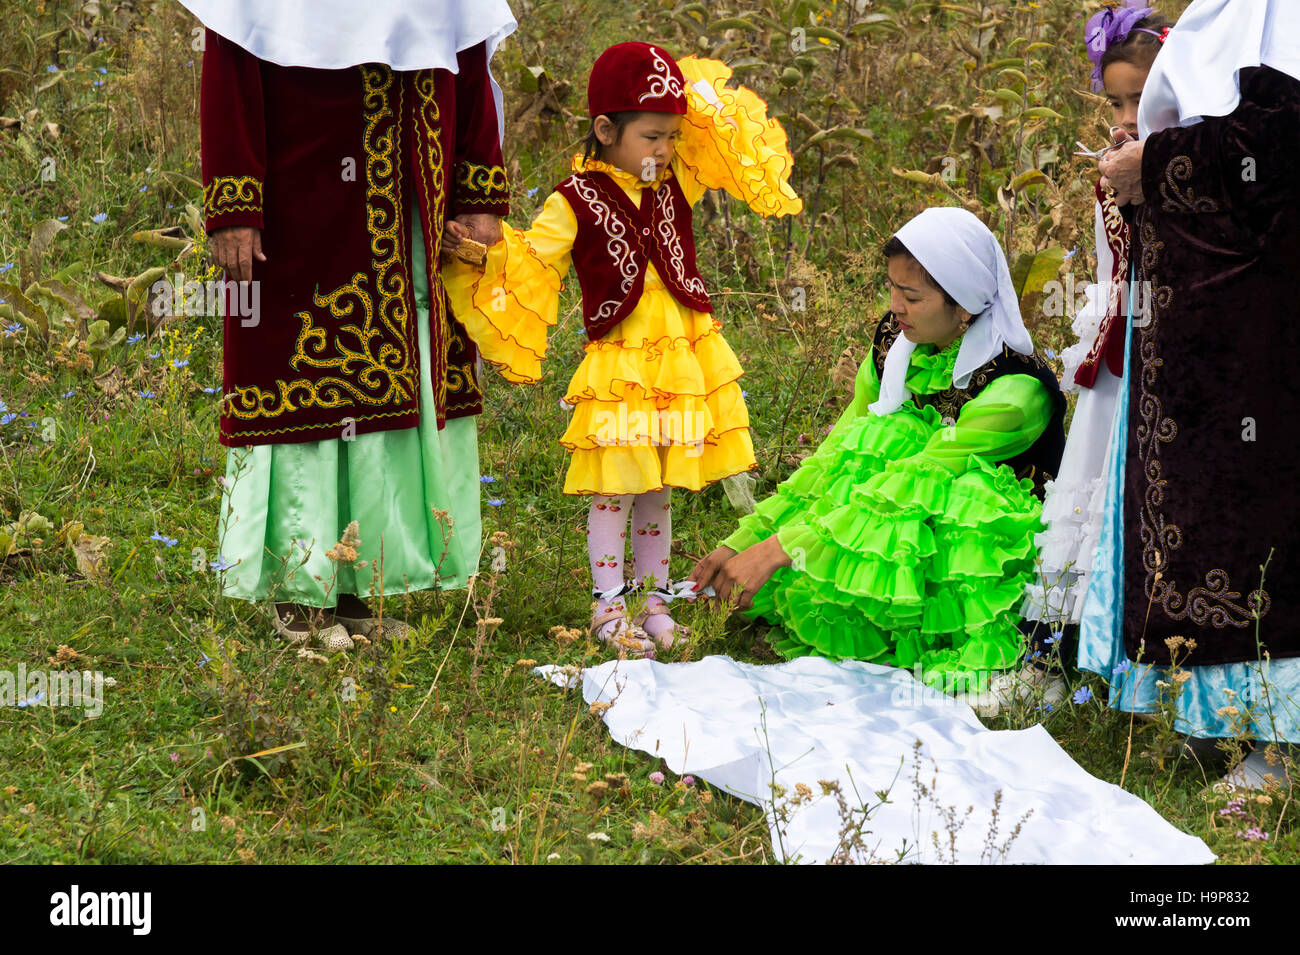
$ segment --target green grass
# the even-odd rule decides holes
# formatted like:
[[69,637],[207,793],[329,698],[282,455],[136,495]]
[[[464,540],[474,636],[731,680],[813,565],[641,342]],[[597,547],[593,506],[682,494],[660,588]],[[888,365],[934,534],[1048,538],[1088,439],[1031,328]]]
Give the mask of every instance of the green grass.
[[[539,862],[770,862],[774,857],[760,810],[699,786],[650,781],[657,762],[615,744],[578,696],[537,680],[523,661],[590,664],[605,658],[578,630],[589,616],[583,501],[558,493],[564,462],[558,401],[583,343],[574,290],[569,290],[544,383],[529,390],[487,381],[487,412],[480,420],[480,459],[501,507],[484,506],[484,540],[501,531],[511,540],[506,572],[481,576],[473,592],[422,593],[390,600],[385,611],[420,624],[408,645],[368,647],[318,663],[274,642],[263,609],[218,597],[214,558],[224,452],[217,442],[215,397],[201,391],[220,383],[220,343],[215,320],[166,325],[147,341],[106,347],[98,371],[118,373],[101,388],[62,331],[44,344],[31,331],[0,339],[0,398],[18,418],[0,428],[0,525],[37,511],[51,528],[27,534],[0,567],[0,662],[44,669],[62,645],[113,680],[99,720],[67,708],[0,708],[0,860],[31,862]],[[825,433],[848,394],[830,376],[844,347],[860,360],[881,307],[878,240],[933,196],[888,169],[920,169],[950,146],[942,109],[909,123],[921,110],[968,96],[960,68],[913,76],[894,68],[899,54],[920,44],[936,65],[956,56],[943,33],[913,27],[900,34],[868,35],[837,75],[826,55],[778,105],[823,121],[827,92],[839,89],[845,121],[876,132],[856,169],[841,164],[825,181],[820,224],[796,223],[788,261],[786,224],[762,222],[732,203],[701,208],[697,244],[731,344],[741,359],[759,460],[757,494],[767,493]],[[93,273],[130,276],[170,263],[172,252],[132,240],[132,232],[183,224],[185,204],[197,202],[197,74],[186,14],[175,4],[145,21],[120,11],[88,21],[78,5],[24,1],[0,29],[0,48],[16,51],[0,73],[0,113],[23,121],[0,135],[0,263],[16,262],[37,222],[68,217],[41,260],[45,276],[71,267],[67,282],[115,327],[111,292]],[[1243,842],[1195,766],[1153,757],[1146,736],[1170,740],[1169,720],[1141,730],[1095,701],[1039,712],[1034,702],[989,724],[1010,729],[1040,721],[1085,769],[1141,795],[1173,823],[1205,839],[1227,862],[1294,861],[1298,838],[1282,799],[1251,806],[1270,839]],[[558,179],[580,122],[586,65],[618,33],[608,0],[544,4],[497,61],[509,103],[526,101],[515,78],[523,63],[544,65],[571,114],[536,121],[511,117],[510,150],[521,222]],[[680,576],[736,523],[721,486],[675,497],[673,571]],[[761,631],[694,607],[684,613],[700,637],[688,652],[771,662]],[[1065,145],[1094,118],[1067,89],[1082,85],[1083,67],[1066,59],[1043,69],[1070,122],[1041,134]],[[82,574],[67,536],[107,537],[103,578]],[[648,2],[655,36],[684,50],[697,27]],[[782,39],[766,26],[760,37],[714,37],[712,52],[731,58]],[[1034,333],[1057,352],[1069,341],[1067,323],[1039,321]],[[817,182],[815,149],[802,156],[795,183],[805,195]],[[1017,242],[1031,250],[1072,236],[1035,238],[1032,225],[1016,227]],[[999,45],[1030,21],[1024,4],[1010,11]],[[1006,180],[1002,167],[983,169],[980,201],[997,202],[987,183]],[[806,288],[808,311],[788,311],[792,287]],[[1081,4],[1043,3],[1064,24]],[[771,77],[756,66],[745,80],[768,89]],[[44,156],[55,157],[56,179],[39,178]],[[1077,238],[1086,248],[1091,222],[1083,208]],[[561,29],[577,19],[598,25],[588,32]],[[196,255],[177,268],[198,275]]]

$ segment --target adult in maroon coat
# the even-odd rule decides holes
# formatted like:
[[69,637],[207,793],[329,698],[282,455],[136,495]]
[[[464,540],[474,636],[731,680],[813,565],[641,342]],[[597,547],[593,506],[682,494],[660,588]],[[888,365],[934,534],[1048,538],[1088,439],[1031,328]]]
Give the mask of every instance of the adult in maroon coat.
[[[1128,443],[1123,486],[1123,647],[1115,668],[1125,674],[1113,702],[1127,710],[1151,711],[1159,700],[1158,674],[1145,665],[1177,661],[1188,667],[1177,687],[1179,726],[1194,738],[1234,736],[1243,727],[1257,739],[1300,744],[1300,497],[1294,484],[1300,469],[1300,384],[1295,373],[1300,334],[1294,307],[1295,270],[1300,251],[1300,185],[1293,168],[1300,147],[1300,9],[1289,0],[1195,0],[1170,34],[1150,73],[1139,110],[1140,142],[1114,151],[1101,162],[1103,184],[1114,187],[1119,202],[1136,206],[1133,257],[1150,306],[1134,327],[1130,354]],[[1255,783],[1261,770],[1279,774],[1256,753],[1236,778]]]
[[[500,143],[500,95],[487,70],[491,52],[515,25],[505,1],[439,2],[432,0],[317,0],[310,6],[241,0],[182,0],[206,25],[201,118],[205,217],[213,257],[232,280],[255,283],[256,295],[232,296],[225,320],[221,441],[229,447],[219,561],[225,594],[277,602],[276,631],[296,642],[314,633],[328,649],[347,648],[352,634],[376,635],[378,610],[360,598],[435,587],[461,586],[476,567],[480,545],[477,456],[473,417],[482,410],[473,345],[446,308],[437,268],[444,227],[492,243],[509,204]],[[332,548],[354,521],[359,525],[342,548]]]

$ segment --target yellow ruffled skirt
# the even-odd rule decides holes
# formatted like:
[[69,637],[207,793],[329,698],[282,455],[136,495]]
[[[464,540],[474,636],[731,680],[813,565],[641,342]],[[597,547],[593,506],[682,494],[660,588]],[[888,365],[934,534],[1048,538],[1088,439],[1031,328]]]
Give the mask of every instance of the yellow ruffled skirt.
[[564,494],[635,494],[671,486],[697,491],[713,482],[753,468],[755,462],[747,412],[739,382],[743,371],[713,316],[681,306],[650,270],[642,298],[630,315],[600,340],[585,345],[585,357],[569,383],[564,400],[574,406],[571,421],[560,441],[571,454]]

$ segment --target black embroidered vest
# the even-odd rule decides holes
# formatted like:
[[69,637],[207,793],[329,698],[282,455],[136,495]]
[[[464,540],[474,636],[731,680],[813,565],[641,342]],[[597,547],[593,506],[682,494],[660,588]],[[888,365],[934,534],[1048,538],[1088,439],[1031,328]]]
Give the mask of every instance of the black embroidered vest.
[[[1033,481],[1035,495],[1042,499],[1046,480],[1053,480],[1059,469],[1065,446],[1064,418],[1066,402],[1055,373],[1037,351],[1030,357],[1004,347],[1003,352],[973,372],[966,389],[949,388],[933,394],[913,394],[912,399],[919,407],[932,406],[947,423],[955,422],[966,402],[974,398],[993,380],[1004,375],[1021,374],[1033,377],[1040,381],[1053,399],[1053,413],[1045,430],[1033,444],[1022,453],[998,463],[1010,466],[1018,479],[1029,478]],[[885,357],[901,330],[892,312],[887,312],[878,325],[873,340],[873,357],[878,378],[883,379]]]

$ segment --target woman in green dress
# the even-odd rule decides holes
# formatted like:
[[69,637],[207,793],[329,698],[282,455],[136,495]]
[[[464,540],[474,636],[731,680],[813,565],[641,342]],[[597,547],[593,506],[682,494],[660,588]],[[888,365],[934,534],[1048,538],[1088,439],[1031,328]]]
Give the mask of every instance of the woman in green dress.
[[776,623],[772,642],[786,658],[809,654],[912,668],[927,684],[948,690],[984,688],[990,673],[1016,665],[1024,653],[1017,612],[1033,568],[1043,486],[1056,472],[1064,443],[1064,401],[1056,377],[1037,352],[1022,322],[1004,254],[996,239],[976,217],[962,209],[933,208],[912,219],[886,245],[892,306],[876,328],[871,355],[859,370],[852,402],[817,451],[695,568],[691,580],[737,600],[749,614]]

